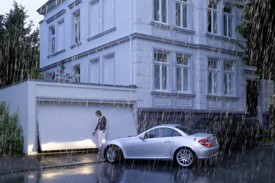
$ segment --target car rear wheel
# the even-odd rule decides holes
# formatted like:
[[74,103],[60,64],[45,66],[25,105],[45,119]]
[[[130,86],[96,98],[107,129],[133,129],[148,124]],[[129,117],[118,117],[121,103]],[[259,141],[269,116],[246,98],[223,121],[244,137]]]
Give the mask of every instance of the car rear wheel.
[[117,146],[115,145],[111,145],[107,148],[106,153],[106,155],[105,156],[107,161],[111,163],[118,163],[122,161],[123,157],[121,149]]
[[184,147],[180,148],[180,149],[176,151],[175,155],[175,159],[178,165],[182,166],[183,167],[191,167],[194,163],[196,160],[196,156],[194,152],[189,148],[185,147]]

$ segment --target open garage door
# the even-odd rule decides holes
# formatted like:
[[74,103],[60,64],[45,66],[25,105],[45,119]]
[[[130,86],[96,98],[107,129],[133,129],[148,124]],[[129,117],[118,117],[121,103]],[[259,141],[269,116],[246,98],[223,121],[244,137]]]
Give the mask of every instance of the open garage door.
[[107,140],[123,137],[131,135],[136,135],[136,130],[134,117],[131,105],[98,104],[76,103],[72,103],[64,102],[66,103],[50,102],[38,102],[38,134],[41,151],[52,151],[74,149],[81,149],[96,148],[98,144],[96,136],[91,136],[97,124],[98,120],[94,113],[98,109],[102,111],[107,120]]

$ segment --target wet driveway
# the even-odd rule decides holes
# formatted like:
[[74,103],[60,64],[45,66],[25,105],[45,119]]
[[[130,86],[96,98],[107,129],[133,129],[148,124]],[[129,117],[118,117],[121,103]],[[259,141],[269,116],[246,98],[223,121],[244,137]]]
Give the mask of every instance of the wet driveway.
[[79,166],[72,166],[63,168],[51,169],[40,171],[29,172],[14,174],[0,176],[0,182],[9,183],[49,183],[51,182],[66,183],[78,182],[83,183],[87,182],[94,183],[154,183],[176,183],[180,182],[209,183],[223,183],[232,182],[249,183],[253,182],[270,183],[275,182],[275,149],[271,147],[258,147],[253,149],[241,150],[236,150],[231,153],[227,153],[223,158],[214,164],[200,165],[189,169],[174,167],[170,162],[140,161],[126,161],[126,163],[117,165],[113,165],[106,162],[102,162]]

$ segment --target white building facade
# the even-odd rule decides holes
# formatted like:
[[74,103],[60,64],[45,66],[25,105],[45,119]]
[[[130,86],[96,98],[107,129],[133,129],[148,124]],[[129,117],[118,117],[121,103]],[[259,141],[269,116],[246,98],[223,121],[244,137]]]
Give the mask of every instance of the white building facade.
[[[241,22],[241,11],[229,0],[212,1],[178,0],[66,0],[54,1],[50,0],[37,11],[44,15],[44,19],[40,24],[40,37],[41,45],[40,66],[42,71],[53,77],[49,78],[60,82],[59,76],[63,75],[63,80],[70,82],[77,82],[102,85],[137,86],[136,114],[139,128],[141,131],[146,121],[151,125],[161,122],[185,121],[197,115],[206,115],[210,113],[230,113],[243,114],[247,111],[246,102],[246,81],[250,77],[245,73],[245,69],[240,57],[242,53],[237,44],[239,39],[235,29]],[[64,69],[59,69],[64,65]]]

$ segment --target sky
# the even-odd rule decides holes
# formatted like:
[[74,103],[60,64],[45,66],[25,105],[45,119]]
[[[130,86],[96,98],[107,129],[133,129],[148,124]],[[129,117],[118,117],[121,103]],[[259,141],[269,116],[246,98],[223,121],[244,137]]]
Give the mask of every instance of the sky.
[[39,27],[39,23],[43,18],[43,16],[38,13],[37,10],[38,9],[48,1],[49,0],[0,0],[0,14],[5,14],[9,12],[9,10],[13,8],[13,2],[15,1],[19,4],[20,4],[25,7],[25,9],[27,12],[27,14],[29,17],[27,21],[28,23],[30,19],[31,20],[32,20],[34,24],[34,27]]

